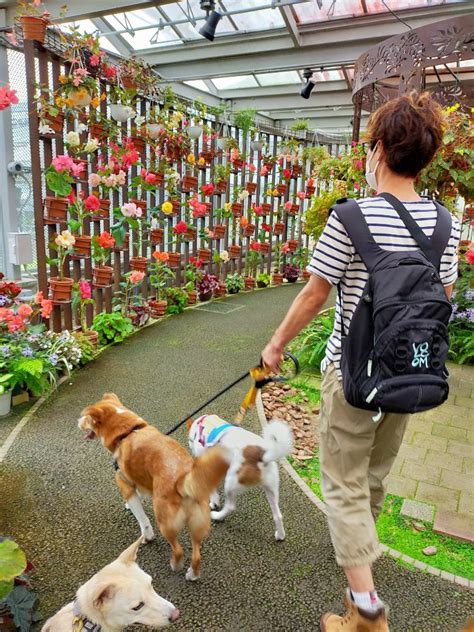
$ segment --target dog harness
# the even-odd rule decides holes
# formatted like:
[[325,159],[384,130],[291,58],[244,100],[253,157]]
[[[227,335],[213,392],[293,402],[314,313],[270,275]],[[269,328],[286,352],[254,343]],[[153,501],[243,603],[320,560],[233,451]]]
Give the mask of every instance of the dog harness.
[[72,632],[101,632],[101,626],[92,622],[83,615],[81,613],[79,604],[76,598],[73,605],[73,614],[74,616],[72,626]]
[[232,424],[226,422],[216,415],[204,415],[196,420],[195,427],[195,431],[194,435],[191,439],[195,442],[196,438],[200,445],[206,448],[216,445],[231,428],[236,427]]

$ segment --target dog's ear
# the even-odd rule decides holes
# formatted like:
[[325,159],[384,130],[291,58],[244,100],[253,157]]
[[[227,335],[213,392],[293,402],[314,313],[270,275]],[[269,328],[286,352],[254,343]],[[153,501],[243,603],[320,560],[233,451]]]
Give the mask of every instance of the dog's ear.
[[118,404],[122,404],[121,403],[118,397],[115,393],[104,393],[103,398],[103,400],[112,400]]
[[116,585],[109,582],[107,583],[99,584],[95,592],[95,595],[93,599],[93,604],[96,609],[100,610],[104,607],[105,603],[113,597],[116,591]]
[[95,426],[99,425],[102,421],[104,412],[103,408],[97,405],[90,405],[81,412],[81,418],[86,418],[91,424]]
[[136,562],[137,554],[140,546],[144,539],[142,535],[141,537],[124,551],[119,555],[118,560],[127,565],[130,565]]

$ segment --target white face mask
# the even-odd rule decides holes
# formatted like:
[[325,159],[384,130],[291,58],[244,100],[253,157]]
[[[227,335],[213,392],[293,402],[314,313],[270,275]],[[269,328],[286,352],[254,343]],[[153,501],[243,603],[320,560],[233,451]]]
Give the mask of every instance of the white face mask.
[[378,188],[376,176],[376,173],[380,160],[381,159],[377,160],[376,164],[372,172],[370,169],[370,163],[376,150],[377,145],[367,156],[366,161],[366,169],[365,174],[366,180],[369,186],[376,191]]

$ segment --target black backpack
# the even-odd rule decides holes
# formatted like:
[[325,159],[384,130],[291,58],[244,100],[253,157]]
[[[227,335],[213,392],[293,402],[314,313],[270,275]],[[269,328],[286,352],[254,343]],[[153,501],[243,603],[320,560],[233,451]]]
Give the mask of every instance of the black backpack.
[[[440,405],[447,399],[449,390],[447,379],[448,373],[445,366],[449,345],[447,326],[452,309],[439,276],[440,261],[451,234],[451,215],[447,209],[435,202],[437,210],[437,222],[431,240],[426,236],[401,202],[391,194],[381,193],[382,197],[393,206],[411,235],[420,247],[419,251],[390,252],[379,247],[372,236],[359,206],[355,200],[342,199],[333,207],[369,273],[369,278],[361,299],[352,318],[348,332],[344,332],[344,323],[341,317],[342,349],[341,367],[345,398],[352,406],[380,412],[373,420],[378,421],[384,412],[411,413],[427,410]],[[339,296],[342,310],[342,292],[339,284]]]

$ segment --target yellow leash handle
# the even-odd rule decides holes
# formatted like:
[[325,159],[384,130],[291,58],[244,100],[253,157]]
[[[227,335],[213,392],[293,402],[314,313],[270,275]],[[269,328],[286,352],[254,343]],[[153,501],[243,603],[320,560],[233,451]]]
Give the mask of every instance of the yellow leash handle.
[[242,402],[234,421],[234,425],[241,425],[241,424],[246,413],[249,408],[255,405],[257,393],[260,387],[258,383],[264,382],[270,373],[269,368],[265,365],[261,366],[255,367],[248,372],[253,381],[252,387],[250,388]]

